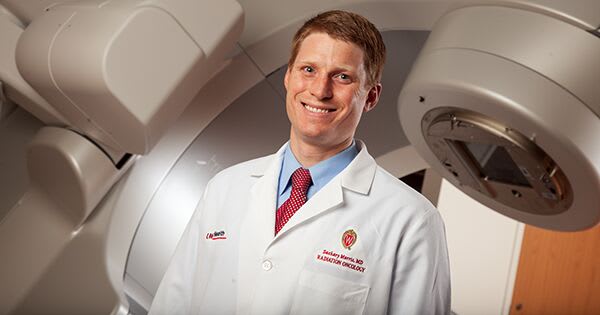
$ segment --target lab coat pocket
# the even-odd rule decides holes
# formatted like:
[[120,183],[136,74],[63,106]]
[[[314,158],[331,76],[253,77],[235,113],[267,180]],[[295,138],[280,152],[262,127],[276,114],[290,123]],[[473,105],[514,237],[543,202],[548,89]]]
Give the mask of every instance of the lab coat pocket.
[[358,314],[362,314],[366,303],[369,292],[369,286],[353,282],[322,273],[318,273],[306,270],[302,270],[291,309],[290,314]]

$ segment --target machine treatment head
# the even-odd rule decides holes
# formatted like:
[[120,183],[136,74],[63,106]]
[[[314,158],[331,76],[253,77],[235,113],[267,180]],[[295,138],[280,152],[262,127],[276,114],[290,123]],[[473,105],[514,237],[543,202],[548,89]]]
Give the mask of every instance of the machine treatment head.
[[600,79],[600,39],[590,32],[564,21],[535,12],[503,7],[482,6],[462,8],[449,13],[438,21],[410,74],[399,99],[399,115],[407,137],[429,164],[465,193],[494,210],[520,221],[544,228],[567,231],[586,229],[600,222],[600,143],[596,140],[600,130],[600,93],[596,86]]

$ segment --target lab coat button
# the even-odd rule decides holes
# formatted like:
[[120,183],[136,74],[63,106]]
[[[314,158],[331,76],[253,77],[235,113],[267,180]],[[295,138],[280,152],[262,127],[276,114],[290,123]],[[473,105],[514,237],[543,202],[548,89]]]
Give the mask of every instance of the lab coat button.
[[265,260],[264,262],[263,260],[262,266],[263,270],[268,271],[272,268],[272,264],[269,260]]

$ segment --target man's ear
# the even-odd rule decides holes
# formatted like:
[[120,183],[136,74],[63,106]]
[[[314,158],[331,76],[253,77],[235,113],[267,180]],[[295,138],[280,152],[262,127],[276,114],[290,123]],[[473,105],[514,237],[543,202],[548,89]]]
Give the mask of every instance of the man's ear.
[[288,65],[288,67],[285,74],[284,79],[284,85],[287,91],[288,85],[288,77],[290,73],[290,68]]
[[371,88],[368,92],[368,93],[363,111],[367,112],[373,109],[377,105],[380,98],[381,93],[382,89],[382,84],[378,83],[372,87]]

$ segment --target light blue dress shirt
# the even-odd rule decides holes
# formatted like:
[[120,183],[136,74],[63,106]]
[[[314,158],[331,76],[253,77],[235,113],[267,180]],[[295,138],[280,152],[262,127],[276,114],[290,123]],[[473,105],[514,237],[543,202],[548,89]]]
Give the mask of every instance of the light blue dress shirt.
[[[320,162],[308,168],[310,172],[313,183],[309,188],[307,194],[307,200],[309,199],[332,179],[350,164],[350,162],[358,155],[358,149],[354,140],[349,147],[330,158]],[[278,192],[277,209],[288,199],[291,193],[291,176],[296,169],[303,166],[297,160],[293,154],[288,144],[284,152],[278,185]]]

